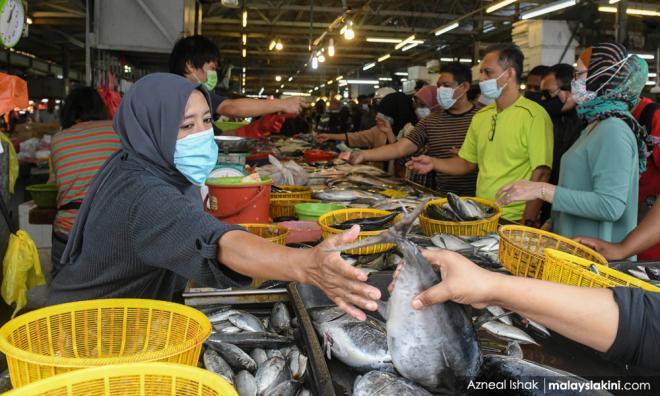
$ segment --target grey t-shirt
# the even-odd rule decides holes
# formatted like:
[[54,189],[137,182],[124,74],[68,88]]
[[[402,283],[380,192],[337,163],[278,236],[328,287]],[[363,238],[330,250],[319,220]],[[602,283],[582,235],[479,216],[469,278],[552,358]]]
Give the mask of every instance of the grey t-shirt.
[[135,164],[128,161],[120,164],[102,187],[114,199],[103,201],[97,200],[93,202],[84,231],[80,254],[62,268],[53,281],[49,304],[101,298],[144,298],[166,300],[178,300],[189,278],[204,286],[222,288],[249,285],[250,279],[225,267],[217,261],[219,239],[227,232],[242,228],[223,223],[203,211],[201,196],[199,203],[185,196],[179,188],[153,175]]

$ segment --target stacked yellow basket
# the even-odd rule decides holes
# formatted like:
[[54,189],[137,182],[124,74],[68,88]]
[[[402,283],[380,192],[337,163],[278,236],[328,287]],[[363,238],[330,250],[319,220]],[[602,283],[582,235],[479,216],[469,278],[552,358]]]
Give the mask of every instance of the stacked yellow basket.
[[427,203],[423,212],[419,217],[421,226],[424,234],[428,236],[432,236],[439,233],[448,234],[459,236],[483,236],[487,234],[496,232],[502,212],[501,208],[491,201],[475,197],[460,197],[472,200],[483,206],[491,207],[493,210],[494,215],[486,219],[457,222],[432,219],[426,215],[426,209],[431,205],[442,205],[448,202],[447,198],[432,200]]

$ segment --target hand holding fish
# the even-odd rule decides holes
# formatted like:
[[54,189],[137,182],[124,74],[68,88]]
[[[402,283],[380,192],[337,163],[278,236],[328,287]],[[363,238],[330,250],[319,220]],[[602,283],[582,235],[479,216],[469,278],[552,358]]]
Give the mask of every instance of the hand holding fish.
[[433,304],[442,303],[450,300],[462,304],[468,304],[480,309],[484,308],[491,303],[497,283],[497,279],[500,275],[484,269],[478,266],[460,254],[446,250],[439,251],[423,250],[423,255],[430,263],[440,269],[442,281],[436,285],[418,295],[413,301],[412,305],[417,310]]
[[364,283],[367,279],[367,274],[350,265],[341,258],[339,252],[327,252],[331,249],[354,241],[359,233],[359,226],[353,226],[350,230],[335,237],[329,238],[312,250],[313,257],[306,265],[304,283],[312,284],[318,287],[344,311],[360,321],[366,319],[366,315],[358,307],[372,311],[377,310],[377,301],[381,296],[380,290]]
[[556,186],[547,183],[539,182],[534,182],[526,180],[521,180],[510,184],[502,188],[496,193],[497,200],[496,204],[502,206],[507,205],[513,202],[524,201],[529,201],[537,199],[541,199],[547,202],[552,203]]
[[339,154],[338,158],[348,162],[353,165],[363,164],[364,160],[364,155],[361,151],[357,150],[352,150],[354,151],[347,152],[343,152]]
[[419,174],[426,174],[434,170],[433,158],[426,155],[422,155],[417,157],[412,157],[406,164],[407,168],[414,171]]

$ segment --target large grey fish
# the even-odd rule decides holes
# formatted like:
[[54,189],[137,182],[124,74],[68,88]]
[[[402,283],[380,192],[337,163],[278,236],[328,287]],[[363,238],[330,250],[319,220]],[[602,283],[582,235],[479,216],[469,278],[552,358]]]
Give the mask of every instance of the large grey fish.
[[0,374],[0,392],[5,393],[3,392],[7,392],[12,389],[11,381],[10,380],[8,368],[1,373]]
[[236,374],[234,378],[234,385],[236,390],[240,396],[257,396],[257,387],[255,378],[252,374],[247,371],[243,370]]
[[285,304],[281,302],[277,302],[279,303],[275,303],[271,312],[269,324],[271,329],[279,333],[291,330],[291,316]]
[[233,333],[225,334],[217,333],[210,336],[205,343],[211,346],[220,343],[228,343],[236,345],[243,349],[248,350],[256,348],[280,348],[292,344],[294,341],[293,337],[279,335],[274,333],[266,332],[244,332],[240,333]]
[[376,371],[371,371],[362,376],[358,377],[355,382],[353,388],[352,396],[431,396],[431,394],[420,386],[404,378],[392,373]]
[[228,321],[230,316],[241,313],[242,312],[234,309],[221,309],[221,310],[214,312],[208,316],[210,322],[215,324],[216,323]]
[[296,396],[297,393],[301,386],[300,382],[296,380],[287,380],[264,392],[263,396]]
[[204,367],[208,370],[212,372],[221,376],[231,384],[233,384],[234,377],[234,373],[232,369],[226,361],[214,350],[207,348],[203,355],[203,359]]
[[233,325],[241,329],[246,331],[257,332],[262,332],[266,331],[261,321],[255,316],[249,313],[245,312],[239,312],[239,313],[229,316],[228,319]]
[[405,235],[424,208],[425,201],[410,214],[386,231],[378,235],[334,249],[343,250],[383,243],[395,243],[404,258],[400,272],[387,305],[381,304],[379,311],[387,320],[387,342],[394,366],[401,375],[420,384],[432,392],[454,393],[466,388],[465,384],[476,376],[481,362],[481,355],[475,330],[470,319],[462,306],[451,301],[430,306],[422,310],[415,310],[411,304],[414,297],[441,281],[432,266],[413,243],[405,239]]
[[250,353],[250,355],[253,359],[259,368],[260,365],[267,360],[268,360],[268,355],[267,357],[266,351],[260,348],[254,348]]
[[278,349],[270,349],[266,351],[267,355],[267,356],[269,359],[276,356],[282,358],[282,359],[286,359],[283,353]]
[[211,348],[217,351],[224,360],[236,371],[247,370],[253,372],[257,370],[257,364],[249,355],[240,348],[235,345],[227,343],[218,343],[214,344],[211,344]]
[[513,326],[513,323],[511,319],[508,315],[505,315],[505,313],[504,309],[499,306],[494,305],[490,305],[486,307],[486,310],[492,315],[502,322],[508,325]]
[[524,331],[516,327],[501,322],[493,318],[494,319],[486,322],[481,325],[488,333],[508,341],[516,341],[521,343],[534,344],[538,345],[536,341]]
[[323,346],[329,359],[336,358],[348,366],[360,371],[383,370],[392,370],[391,358],[388,352],[387,334],[382,324],[378,324],[375,320],[359,321],[342,312],[338,307],[310,311],[316,329],[323,341]]
[[512,394],[518,395],[541,396],[541,395],[564,396],[583,396],[587,395],[594,396],[598,396],[611,395],[611,393],[601,390],[588,390],[586,387],[581,393],[577,390],[570,391],[570,387],[565,389],[553,391],[550,384],[557,384],[574,385],[578,384],[589,385],[588,381],[580,377],[570,373],[522,359],[507,356],[495,355],[486,355],[477,381],[505,381],[509,384],[509,380],[516,381],[522,378],[529,379],[543,379],[537,390],[520,390]]
[[473,246],[482,251],[489,251],[487,252],[497,251],[499,248],[499,235],[495,234],[490,234],[482,237],[471,238],[468,242]]
[[269,390],[271,390],[281,383],[290,379],[290,374],[285,360],[279,357],[274,357],[267,360],[257,371],[255,376],[257,387],[257,394],[262,395]]
[[485,210],[476,202],[472,200],[468,199],[464,199],[450,192],[447,195],[448,202],[455,214],[457,214],[462,219],[467,221],[472,220],[483,219],[488,216]]
[[347,201],[352,201],[357,199],[361,197],[361,196],[357,191],[353,190],[330,190],[326,191],[320,192],[314,194],[314,198],[326,201],[338,201],[342,202]]
[[446,234],[435,234],[431,239],[432,243],[436,246],[440,248],[458,252],[459,251],[474,250],[473,246],[459,237],[457,236]]

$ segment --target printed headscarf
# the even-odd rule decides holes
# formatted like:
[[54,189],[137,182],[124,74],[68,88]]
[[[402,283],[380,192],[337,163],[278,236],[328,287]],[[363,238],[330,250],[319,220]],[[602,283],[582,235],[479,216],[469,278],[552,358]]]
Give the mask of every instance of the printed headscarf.
[[638,104],[641,92],[648,78],[648,66],[644,60],[635,55],[629,55],[625,47],[616,43],[600,43],[584,51],[591,56],[581,58],[583,62],[588,61],[588,76],[597,75],[586,82],[587,90],[598,94],[595,98],[577,106],[578,115],[589,123],[613,117],[620,118],[630,127],[637,141],[639,156],[639,167],[640,173],[645,172],[647,159],[654,146],[653,140],[646,130],[632,115],[630,111]]

